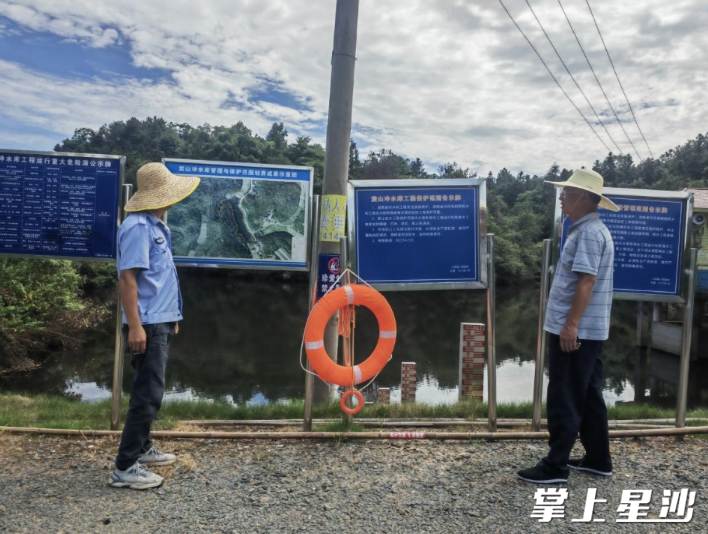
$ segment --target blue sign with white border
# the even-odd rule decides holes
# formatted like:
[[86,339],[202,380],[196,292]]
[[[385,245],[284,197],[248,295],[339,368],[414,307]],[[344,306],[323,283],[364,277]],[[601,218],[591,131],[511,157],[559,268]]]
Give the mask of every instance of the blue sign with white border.
[[[621,211],[613,212],[603,209],[597,211],[611,234],[615,245],[614,283],[613,292],[622,294],[666,296],[681,296],[682,269],[686,239],[686,199],[651,198],[627,195],[604,194],[620,207]],[[561,250],[572,222],[568,219],[564,222],[561,240]]]
[[357,274],[368,283],[383,289],[395,289],[397,285],[406,285],[408,289],[433,289],[486,287],[486,270],[482,271],[480,259],[480,205],[486,190],[483,180],[429,180],[421,181],[401,180],[384,182],[364,181],[350,183],[350,214],[350,234],[353,233],[354,255]]
[[121,156],[0,150],[0,254],[109,261],[116,259],[116,235],[119,216],[119,203],[125,158]]

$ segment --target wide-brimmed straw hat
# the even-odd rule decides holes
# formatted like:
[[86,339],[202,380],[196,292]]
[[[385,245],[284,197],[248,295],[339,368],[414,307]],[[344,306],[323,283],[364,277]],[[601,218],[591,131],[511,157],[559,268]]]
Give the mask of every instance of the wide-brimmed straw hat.
[[196,188],[200,182],[200,178],[191,176],[180,176],[172,174],[163,163],[154,162],[142,166],[137,172],[137,191],[126,204],[124,208],[126,212],[134,212],[159,209],[173,205],[189,196]]
[[598,173],[592,170],[580,169],[574,172],[566,182],[559,182],[545,181],[559,188],[570,187],[584,190],[595,194],[601,197],[598,207],[614,211],[620,211],[620,208],[609,199],[602,195],[602,191],[604,182],[603,177]]

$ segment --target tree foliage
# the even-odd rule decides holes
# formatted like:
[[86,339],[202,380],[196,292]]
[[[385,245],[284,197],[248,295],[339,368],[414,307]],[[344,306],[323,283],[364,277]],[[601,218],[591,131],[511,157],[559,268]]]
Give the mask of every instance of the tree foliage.
[[[77,129],[72,137],[55,146],[57,151],[122,154],[127,156],[127,181],[134,183],[136,170],[144,163],[166,157],[191,159],[301,165],[315,167],[315,193],[320,193],[324,171],[325,151],[321,145],[312,143],[310,137],[298,137],[290,143],[283,123],[274,123],[265,138],[255,135],[241,122],[231,126],[190,125],[169,123],[156,116],[142,121],[134,118],[105,125],[96,131],[86,128]],[[497,267],[500,280],[508,283],[536,277],[539,271],[542,240],[551,236],[555,190],[544,181],[565,181],[573,171],[560,168],[554,163],[543,177],[520,172],[515,175],[503,167],[495,176],[490,172],[487,178],[488,231],[494,233],[497,244]],[[708,138],[700,133],[695,139],[667,152],[656,159],[648,159],[636,164],[630,155],[609,154],[603,161],[596,161],[592,167],[602,174],[608,187],[617,187],[677,190],[687,187],[706,187],[708,183]],[[453,162],[440,165],[435,172],[428,173],[421,158],[408,159],[386,148],[371,152],[362,160],[356,142],[351,139],[349,155],[349,179],[371,180],[476,178],[477,174]]]

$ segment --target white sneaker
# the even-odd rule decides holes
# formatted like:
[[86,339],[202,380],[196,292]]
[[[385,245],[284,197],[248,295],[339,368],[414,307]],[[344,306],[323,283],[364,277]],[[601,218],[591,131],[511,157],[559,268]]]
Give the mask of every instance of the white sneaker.
[[138,460],[139,463],[149,466],[160,466],[171,465],[176,461],[176,457],[174,454],[164,453],[159,451],[154,447],[153,447],[141,456]]
[[108,486],[120,488],[125,487],[130,489],[141,490],[157,487],[163,483],[164,478],[154,473],[138,463],[137,461],[134,465],[123,471],[115,468],[108,482]]

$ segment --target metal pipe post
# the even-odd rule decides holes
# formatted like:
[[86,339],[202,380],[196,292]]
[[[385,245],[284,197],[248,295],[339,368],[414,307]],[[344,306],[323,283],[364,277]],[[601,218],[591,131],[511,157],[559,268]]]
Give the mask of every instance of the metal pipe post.
[[541,423],[543,385],[543,377],[547,335],[543,328],[548,300],[548,289],[551,270],[552,256],[552,239],[545,239],[543,242],[543,250],[541,276],[541,280],[537,337],[537,345],[533,396],[532,429],[537,432],[540,431]]
[[496,328],[496,316],[495,307],[496,299],[495,276],[494,247],[494,234],[487,234],[487,276],[488,280],[487,293],[487,354],[488,388],[488,410],[489,432],[496,432],[497,424],[496,383],[496,346],[495,342]]
[[[348,245],[348,237],[343,235],[340,239],[341,250],[340,255],[340,273],[344,273],[349,266]],[[348,425],[352,425],[353,419],[352,414],[343,413],[343,422]],[[348,285],[351,281],[348,274],[342,280],[342,285]],[[345,401],[348,408],[352,408],[352,398],[350,397]],[[345,392],[354,389],[350,386],[346,386],[344,390]],[[354,335],[354,332],[352,329],[351,333],[352,339]],[[351,353],[351,359],[355,356]],[[347,343],[345,339],[343,343]]]
[[688,285],[687,298],[685,305],[684,312],[681,351],[677,406],[676,427],[685,427],[689,368],[692,334],[694,305],[696,284],[697,262],[697,257],[698,249],[692,247],[691,251],[690,268],[687,272],[687,281]]
[[[112,390],[111,430],[118,430],[120,426],[121,400],[124,360],[123,353],[124,355],[122,328],[122,308],[120,294],[120,285],[118,286],[118,293],[116,315],[116,319],[114,363]],[[123,184],[123,193],[124,205],[130,199],[132,192],[132,184]],[[125,219],[125,213],[119,205],[120,221]]]
[[[320,225],[320,195],[314,195],[313,202],[311,245],[310,267],[309,288],[309,301],[308,310],[312,309],[316,302],[318,275],[318,248]],[[303,431],[310,432],[312,429],[312,410],[314,394],[314,376],[310,374],[311,368],[309,361],[306,357],[305,366],[307,370],[305,384],[305,398],[303,424]]]

